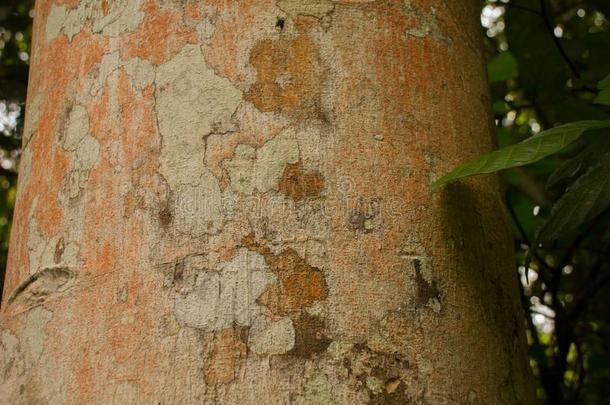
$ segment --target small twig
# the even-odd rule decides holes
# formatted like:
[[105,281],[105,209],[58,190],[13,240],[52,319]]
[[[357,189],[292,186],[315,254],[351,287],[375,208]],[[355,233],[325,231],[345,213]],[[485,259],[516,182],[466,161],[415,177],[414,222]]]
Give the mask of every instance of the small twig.
[[547,8],[546,4],[546,0],[540,0],[541,10],[540,14],[554,43],[563,59],[569,67],[575,77],[579,79],[582,78],[576,67],[561,44],[560,40],[555,34],[553,25],[549,17]]
[[552,23],[549,17],[547,8],[545,0],[540,0],[540,10],[533,9],[528,7],[519,5],[512,3],[506,4],[512,8],[524,11],[529,12],[538,16],[543,20],[546,27],[553,41],[561,56],[569,67],[572,73],[576,78],[580,79],[581,75],[563,47],[559,39],[554,33],[554,28]]
[[[521,237],[525,243],[531,250],[532,245],[526,232],[519,220],[508,198],[506,198],[506,205],[513,221],[514,222]],[[547,270],[552,271],[553,269],[547,264],[545,260],[536,253],[535,252],[534,256],[541,265]],[[525,272],[526,281],[529,282],[528,275],[529,272],[527,268]]]
[[604,216],[610,212],[610,206],[591,220],[589,225],[585,231],[580,233],[573,242],[555,268],[553,273],[553,277],[550,284],[549,289],[552,295],[552,302],[555,303],[559,289],[560,280],[563,273],[563,268],[567,266],[571,261],[575,253],[579,250],[580,246],[586,239],[588,235],[592,232],[599,222],[598,219]]
[[579,249],[581,244],[594,229],[598,224],[598,219],[601,218],[610,212],[610,207],[608,207],[594,218],[591,220],[589,225],[585,231],[580,233],[567,250],[565,254],[555,269],[561,271],[564,267],[568,265],[575,252]]

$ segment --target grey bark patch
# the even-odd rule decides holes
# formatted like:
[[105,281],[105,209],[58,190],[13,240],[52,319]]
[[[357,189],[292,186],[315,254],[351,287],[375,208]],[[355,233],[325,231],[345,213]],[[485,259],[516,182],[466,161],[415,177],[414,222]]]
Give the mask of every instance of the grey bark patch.
[[187,45],[175,58],[157,68],[155,96],[157,116],[162,139],[161,159],[161,172],[173,190],[183,184],[197,184],[199,178],[204,172],[203,156],[205,148],[204,138],[211,133],[223,133],[233,130],[232,116],[241,102],[241,92],[228,80],[217,75],[206,65],[202,54],[197,46]]
[[408,29],[405,32],[405,38],[415,37],[416,38],[422,38],[431,37],[450,46],[452,45],[452,40],[443,35],[439,27],[436,14],[436,10],[433,6],[427,11],[414,7],[409,0],[405,1],[404,9],[407,13],[415,15],[419,21],[419,25]]
[[23,148],[25,148],[28,144],[37,129],[39,123],[40,117],[41,108],[43,97],[42,93],[37,93],[32,97],[31,101],[27,104],[26,109],[26,114],[24,123],[23,136]]
[[206,169],[200,177],[198,185],[193,185],[187,184],[178,186],[173,194],[172,214],[173,222],[179,232],[195,237],[199,237],[204,235],[217,233],[222,227],[223,222],[222,201],[222,196],[218,182],[211,172]]
[[289,317],[285,317],[276,322],[268,322],[261,318],[258,319],[249,330],[248,346],[252,352],[263,355],[275,355],[287,353],[295,346],[295,332],[293,322]]
[[192,278],[190,282],[183,282],[184,287],[175,299],[175,312],[178,322],[183,325],[208,331],[218,331],[235,326],[251,326],[255,319],[261,316],[261,307],[257,302],[258,297],[266,290],[268,286],[276,281],[275,275],[269,271],[268,267],[262,255],[241,247],[232,261],[223,263],[217,270],[196,269],[190,273]]
[[229,174],[231,189],[241,194],[251,195],[257,190],[263,193],[272,190],[277,190],[279,182],[286,165],[296,163],[299,159],[299,147],[294,130],[287,129],[263,145],[260,149],[255,149],[248,145],[238,145],[235,150],[235,154],[232,159],[224,161],[223,165]]
[[171,208],[171,221],[164,221],[168,226],[171,222],[179,232],[196,237],[217,233],[223,226],[222,198],[219,183],[203,162],[205,147],[204,138],[212,133],[224,133],[235,129],[231,118],[241,102],[241,92],[232,85],[230,81],[217,75],[206,65],[202,54],[198,47],[188,45],[173,59],[158,67],[155,82],[155,105],[162,142],[161,146],[160,171],[172,191]]
[[213,37],[215,32],[215,22],[211,18],[207,17],[197,25],[196,29],[200,40],[204,43],[209,43]]
[[134,58],[123,64],[126,71],[131,78],[133,84],[136,89],[141,90],[147,86],[153,83],[155,78],[155,71],[154,67],[151,62],[147,60],[138,58]]
[[87,109],[81,105],[74,105],[69,110],[65,123],[60,124],[59,135],[58,141],[66,151],[71,152],[74,157],[73,167],[64,177],[62,188],[62,193],[72,198],[77,198],[81,190],[85,188],[89,177],[89,172],[100,159],[101,149],[99,142],[93,137],[90,134],[89,118]]
[[327,376],[321,372],[317,372],[312,377],[307,380],[304,386],[303,394],[296,397],[296,403],[303,404],[330,405],[335,404],[336,402],[333,396],[333,388]]
[[175,336],[180,330],[180,325],[177,320],[175,314],[170,313],[164,315],[161,320],[161,329],[166,336]]
[[8,301],[9,304],[17,303],[30,304],[40,304],[54,294],[65,291],[73,284],[76,274],[67,268],[60,267],[54,268],[46,268],[34,274],[27,279],[13,292]]
[[42,307],[38,307],[30,310],[26,317],[22,338],[26,355],[26,361],[30,364],[35,364],[43,354],[44,350],[44,344],[46,339],[46,335],[44,329],[53,316],[52,312]]
[[291,16],[296,17],[294,16],[300,15],[311,16],[320,19],[334,11],[335,5],[332,1],[328,0],[280,0],[277,4],[280,9]]
[[20,360],[18,359],[19,343],[19,339],[13,333],[8,330],[4,330],[0,335],[0,354],[1,352],[0,359],[2,362],[0,365],[0,370],[2,370],[4,379],[9,374],[10,374],[13,368],[18,366],[16,363]]
[[48,43],[50,42],[58,36],[61,32],[65,22],[67,13],[65,5],[57,6],[53,5],[47,17],[45,28],[45,37]]
[[66,268],[76,268],[79,264],[79,245],[66,233],[57,234],[49,238],[42,235],[39,230],[36,219],[32,216],[28,225],[27,243],[28,249],[29,272],[31,276],[36,274],[43,269]]
[[109,36],[117,36],[126,32],[132,31],[138,27],[144,18],[144,13],[140,10],[144,0],[117,0],[109,2],[109,9],[107,13],[101,13],[102,17],[94,19],[92,28],[93,32],[102,33]]
[[67,36],[69,41],[89,24],[92,32],[114,37],[126,32],[132,31],[138,27],[144,18],[144,14],[141,10],[143,0],[117,0],[108,2],[108,8],[105,13],[99,0],[82,0],[73,8],[69,8],[64,5],[57,6],[53,4],[46,21],[45,32],[46,41],[50,42],[63,32]]
[[89,133],[89,119],[87,109],[80,105],[74,105],[68,115],[67,122],[61,141],[65,150],[70,151],[76,151],[80,143]]
[[194,290],[197,277],[200,272],[208,271],[207,263],[206,259],[207,257],[205,253],[198,253],[196,254],[188,255],[178,260],[168,263],[161,264],[161,267],[164,273],[164,281],[163,286],[166,288],[173,288],[177,293],[186,294]]

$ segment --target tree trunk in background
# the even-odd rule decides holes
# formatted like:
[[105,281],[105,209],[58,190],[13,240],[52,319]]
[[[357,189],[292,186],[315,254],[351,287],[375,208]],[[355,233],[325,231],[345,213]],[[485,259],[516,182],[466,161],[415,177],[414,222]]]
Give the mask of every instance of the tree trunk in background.
[[36,10],[35,35],[18,198],[2,307],[0,402],[70,404],[182,403],[267,404],[529,403],[533,401],[509,232],[495,178],[475,179],[433,194],[429,182],[460,162],[491,150],[490,118],[475,1],[267,0],[152,1],[38,0]]

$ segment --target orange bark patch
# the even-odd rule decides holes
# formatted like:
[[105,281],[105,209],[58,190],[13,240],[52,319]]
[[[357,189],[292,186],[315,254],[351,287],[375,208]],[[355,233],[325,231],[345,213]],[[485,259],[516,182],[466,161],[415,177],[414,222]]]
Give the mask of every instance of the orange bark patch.
[[[65,174],[70,166],[71,157],[56,144],[56,135],[61,127],[61,121],[66,118],[64,111],[73,93],[82,89],[87,81],[87,74],[94,65],[99,63],[106,49],[107,39],[95,37],[84,31],[74,37],[71,43],[64,34],[53,41],[53,46],[36,48],[36,57],[32,58],[31,72],[28,91],[30,103],[35,94],[40,95],[42,101],[39,108],[39,121],[27,146],[32,154],[32,164],[27,183],[24,182],[25,176],[21,177],[19,184],[19,194],[15,213],[11,247],[4,288],[6,298],[22,282],[29,276],[27,237],[30,214],[36,217],[39,232],[45,236],[53,235],[61,231],[64,224],[64,208],[58,198]],[[44,35],[40,30],[41,24],[35,24],[36,35]],[[46,7],[48,3],[40,2],[39,10]],[[35,201],[38,201],[34,212],[32,211]],[[44,15],[42,11],[36,15]]]
[[156,123],[154,113],[154,90],[152,86],[145,87],[140,96],[131,85],[130,79],[124,71],[119,72],[118,89],[119,109],[121,113],[119,118],[122,132],[124,136],[120,137],[122,158],[128,164],[142,158],[143,151],[146,151],[157,146],[156,129]]
[[[56,3],[58,5],[65,5],[69,8],[72,9],[77,7],[79,2],[79,0],[57,0]],[[106,2],[105,0],[103,1]]]
[[145,285],[143,279],[137,274],[133,273],[128,276],[124,286],[125,302],[114,305],[120,305],[120,310],[112,311],[109,310],[110,318],[106,321],[108,326],[108,333],[107,338],[110,350],[114,359],[118,363],[124,363],[130,359],[134,352],[138,350],[142,337],[139,332],[143,326],[149,326],[151,321],[150,317],[146,310],[146,304],[150,303],[150,296],[146,290],[149,286]]
[[235,377],[235,371],[238,361],[246,356],[247,352],[247,348],[246,341],[247,341],[246,330],[242,329],[226,329],[213,336],[212,348],[210,356],[207,361],[204,372],[206,381],[211,384],[226,384],[232,381]]
[[138,29],[126,35],[125,41],[121,48],[121,57],[125,60],[136,57],[147,59],[157,65],[164,63],[180,52],[184,45],[188,43],[198,43],[197,33],[181,25],[182,19],[181,15],[167,11],[159,11],[155,1],[148,1],[142,8],[145,14],[144,21]]
[[38,190],[43,190],[48,193],[43,200],[39,202],[37,209],[36,217],[38,222],[39,230],[46,235],[51,235],[55,233],[60,229],[64,219],[64,207],[60,202],[58,196],[60,187],[68,166],[65,154],[55,149],[49,154],[54,157],[49,161],[53,162],[47,173],[47,177],[43,183]]
[[200,5],[198,4],[190,4],[185,7],[184,13],[187,18],[194,20],[199,20],[203,19],[203,16],[200,9]]
[[[54,144],[55,135],[66,118],[63,110],[68,103],[70,93],[82,87],[86,81],[87,74],[94,65],[100,61],[104,53],[105,43],[94,38],[89,34],[83,32],[74,37],[70,43],[64,35],[54,42],[54,46],[40,56],[41,60],[40,64],[45,66],[45,75],[38,77],[33,85],[45,97],[41,107],[39,123],[36,133],[30,141],[29,147],[33,150],[33,166],[44,163],[44,167],[33,167],[29,184],[23,187],[31,188],[33,195],[41,196],[36,215],[40,231],[47,236],[58,232],[63,221],[64,212],[58,197],[63,178],[69,166],[69,158],[64,151]],[[64,62],[60,64],[55,62],[59,60]]]
[[214,268],[221,262],[227,262],[234,258],[236,253],[235,243],[231,234],[227,233],[221,233],[221,234],[212,236],[209,241],[208,246],[210,251],[209,253],[210,267]]
[[270,268],[278,277],[278,283],[271,286],[260,296],[257,302],[267,307],[272,313],[282,316],[298,313],[304,308],[310,306],[316,301],[322,300],[327,297],[327,287],[322,271],[310,265],[293,250],[289,248],[277,255],[273,254],[270,249],[257,243],[252,233],[242,239],[242,244],[246,247],[263,255]]
[[279,184],[279,191],[293,199],[295,201],[300,201],[307,198],[314,198],[319,196],[324,187],[324,180],[318,171],[308,173],[304,172],[302,162],[300,161],[294,164],[288,164],[285,169]]
[[255,45],[250,54],[250,62],[257,72],[257,82],[246,92],[245,99],[251,102],[260,110],[265,112],[278,111],[294,114],[301,117],[311,115],[321,115],[321,104],[322,86],[324,79],[321,67],[318,45],[314,43],[304,31],[306,24],[301,20],[297,25],[301,32],[295,39],[263,40]]
[[[214,31],[212,37],[208,39],[202,48],[206,62],[217,74],[226,78],[232,82],[244,85],[250,80],[250,71],[246,68],[248,61],[248,55],[253,43],[266,36],[266,32],[261,29],[261,16],[276,8],[276,0],[238,1],[214,0],[205,1],[206,16],[214,16]],[[269,21],[269,24],[275,24],[275,21]]]

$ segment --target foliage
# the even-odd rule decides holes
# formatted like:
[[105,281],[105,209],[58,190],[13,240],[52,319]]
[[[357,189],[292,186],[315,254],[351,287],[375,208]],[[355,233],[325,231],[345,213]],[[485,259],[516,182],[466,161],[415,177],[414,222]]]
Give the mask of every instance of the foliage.
[[[16,190],[18,157],[20,152],[22,127],[28,76],[28,66],[32,28],[33,0],[3,0],[0,6],[0,285],[3,284],[7,255],[9,235]],[[0,288],[0,299],[2,293]]]
[[522,296],[526,317],[532,367],[538,379],[538,395],[552,404],[603,403],[610,395],[610,297],[610,141],[610,35],[607,31],[610,2],[603,0],[486,0],[483,8],[482,21],[487,30],[488,71],[494,102],[499,150],[466,163],[432,184],[436,188],[464,177],[503,170],[507,205],[514,221],[517,268],[521,277]]
[[500,170],[531,164],[563,150],[587,131],[606,128],[610,128],[610,120],[595,120],[591,121],[580,121],[567,124],[544,131],[516,144],[510,145],[469,162],[457,168],[447,175],[433,182],[432,187],[436,188],[459,179],[475,175],[496,172]]

